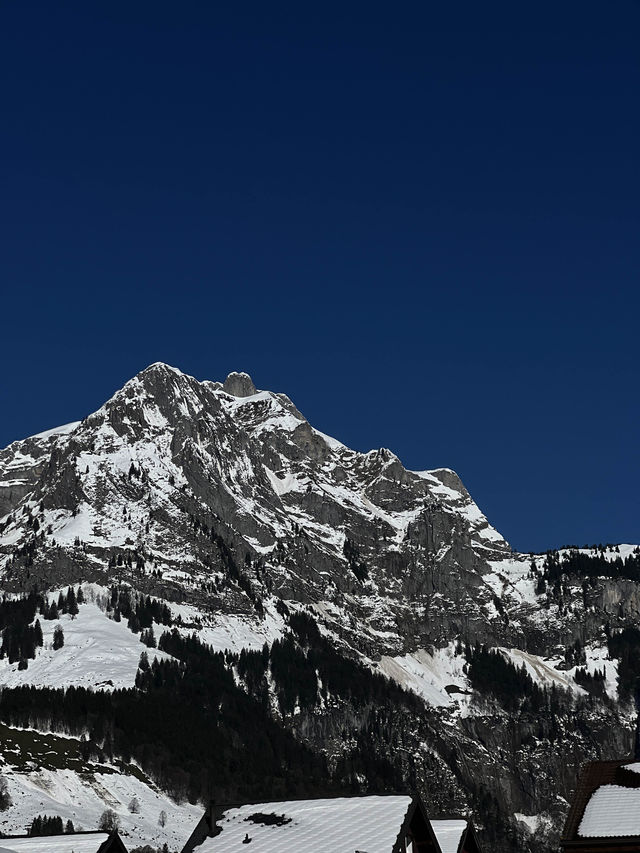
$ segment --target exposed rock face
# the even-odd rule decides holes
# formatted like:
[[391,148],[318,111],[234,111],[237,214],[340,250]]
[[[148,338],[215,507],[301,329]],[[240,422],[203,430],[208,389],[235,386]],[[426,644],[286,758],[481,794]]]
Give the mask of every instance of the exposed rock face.
[[247,397],[256,394],[256,389],[250,376],[245,373],[232,372],[227,377],[223,385],[223,390],[227,393],[237,397]]
[[[433,803],[443,808],[477,806],[481,792],[495,799],[510,830],[496,841],[504,849],[545,847],[544,833],[530,839],[512,814],[546,815],[551,836],[558,829],[578,764],[589,754],[617,755],[630,743],[629,720],[607,704],[578,711],[578,734],[568,721],[566,743],[545,749],[545,721],[516,720],[489,707],[470,709],[462,665],[430,683],[425,660],[435,673],[455,641],[483,643],[556,659],[558,650],[579,638],[583,644],[603,645],[603,624],[620,625],[638,618],[639,586],[629,581],[601,581],[586,594],[576,587],[562,610],[536,591],[529,558],[515,554],[474,503],[456,474],[448,469],[412,473],[387,449],[358,453],[313,429],[286,395],[256,390],[248,374],[231,373],[224,383],[200,382],[164,364],[154,364],[132,379],[100,409],[80,423],[12,444],[0,453],[0,561],[6,589],[18,590],[88,580],[129,580],[137,589],[173,600],[186,600],[207,611],[256,614],[270,597],[312,606],[320,623],[344,649],[422,693],[427,701],[424,721],[402,721],[400,740],[418,756],[410,773],[396,750],[389,757],[403,766],[404,778],[420,786]],[[365,723],[302,711],[296,723],[300,735],[318,746],[339,745],[341,731]],[[552,667],[539,677],[562,686],[563,673]],[[131,568],[116,565],[121,555],[130,555]],[[579,692],[569,675],[564,687]]]

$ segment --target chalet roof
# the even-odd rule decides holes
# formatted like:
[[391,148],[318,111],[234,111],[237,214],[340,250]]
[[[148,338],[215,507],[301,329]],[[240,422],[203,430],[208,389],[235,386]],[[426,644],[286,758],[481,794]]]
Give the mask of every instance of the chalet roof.
[[[251,853],[297,853],[306,849],[321,853],[396,853],[415,808],[422,808],[419,800],[406,795],[369,795],[350,797],[279,801],[216,807],[214,821],[217,833],[192,847],[188,844],[186,848],[193,849],[194,853],[247,853],[247,835],[251,841]],[[429,821],[442,853],[458,853],[468,827],[466,819]]]
[[628,758],[621,760],[589,762],[581,771],[574,799],[566,821],[563,837],[565,843],[576,842],[582,839],[622,838],[630,840],[640,836],[640,763]]
[[[208,838],[196,848],[196,853],[240,852],[248,849],[243,842],[247,834],[251,839],[251,853],[298,853],[302,850],[313,849],[315,853],[354,853],[359,850],[369,853],[391,853],[413,799],[408,796],[368,796],[357,797],[268,802],[226,809],[216,823],[221,830],[220,836]],[[268,825],[249,819],[257,815],[276,815],[281,817],[281,824]]]
[[452,819],[448,820],[429,820],[441,850],[441,853],[458,853],[462,839],[468,826],[468,821],[459,819]]
[[120,842],[116,847],[109,843],[115,838],[107,832],[82,832],[70,834],[47,836],[19,836],[0,838],[0,853],[102,853],[112,849],[116,851],[124,849]]
[[628,788],[617,785],[603,785],[594,792],[586,806],[578,831],[580,837],[607,837],[640,836],[640,788]]

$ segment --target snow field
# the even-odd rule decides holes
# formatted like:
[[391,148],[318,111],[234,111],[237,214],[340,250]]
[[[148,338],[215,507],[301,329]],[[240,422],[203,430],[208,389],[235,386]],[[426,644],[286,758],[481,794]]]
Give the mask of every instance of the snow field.
[[[141,653],[147,650],[150,660],[154,658],[165,659],[171,657],[158,649],[149,649],[140,642],[139,636],[128,629],[126,621],[114,622],[93,602],[79,605],[79,613],[75,618],[63,613],[58,620],[46,620],[40,616],[40,623],[43,633],[44,647],[36,649],[36,660],[29,660],[27,670],[18,670],[18,663],[10,664],[6,658],[0,659],[0,684],[9,687],[28,684],[40,687],[68,687],[72,686],[107,690],[133,687]],[[52,648],[54,628],[59,624],[64,630],[64,646],[56,651]]]
[[[383,656],[377,666],[378,670],[405,688],[411,690],[420,696],[430,705],[437,707],[449,707],[457,705],[464,691],[470,691],[468,681],[462,669],[466,661],[464,657],[455,655],[455,643],[450,643],[444,648],[436,649],[431,653],[425,650],[419,649],[412,653],[393,657]],[[446,691],[446,686],[456,686],[460,692],[451,695]]]
[[[0,814],[0,831],[6,834],[24,833],[36,815],[62,816],[63,824],[72,819],[75,829],[97,830],[100,817],[107,808],[113,809],[120,819],[122,836],[128,848],[145,844],[160,846],[166,842],[171,850],[180,850],[195,827],[202,814],[203,808],[186,803],[179,806],[166,795],[132,775],[126,775],[115,772],[78,773],[71,770],[43,770],[25,773],[6,766],[1,772],[7,781],[13,805]],[[133,815],[127,808],[135,797],[139,803],[139,813]],[[166,812],[167,818],[164,828],[158,823],[161,810]]]

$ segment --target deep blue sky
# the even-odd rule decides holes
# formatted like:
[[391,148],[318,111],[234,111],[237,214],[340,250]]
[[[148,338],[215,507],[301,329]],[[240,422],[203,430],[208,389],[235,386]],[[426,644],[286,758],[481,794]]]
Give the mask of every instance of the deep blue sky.
[[518,550],[592,541],[639,541],[638,369],[640,142],[640,3],[628,1],[382,3],[22,2],[0,6],[1,125],[0,251],[2,373],[0,383],[0,444],[88,414],[148,363],[161,359],[201,378],[221,379],[232,369],[249,371],[259,387],[286,391],[314,425],[358,449],[388,446],[411,468],[456,468],[478,503]]

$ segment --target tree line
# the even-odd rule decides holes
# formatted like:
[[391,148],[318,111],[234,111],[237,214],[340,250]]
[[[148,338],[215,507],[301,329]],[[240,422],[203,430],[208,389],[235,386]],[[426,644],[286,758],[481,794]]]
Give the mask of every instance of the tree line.
[[618,551],[614,558],[608,559],[604,550],[589,554],[576,550],[561,553],[557,551],[550,551],[545,555],[539,575],[539,584],[542,579],[548,584],[552,585],[561,580],[563,575],[575,576],[583,579],[590,578],[605,577],[615,579],[627,579],[640,583],[640,549],[636,549],[625,558],[621,557]]

